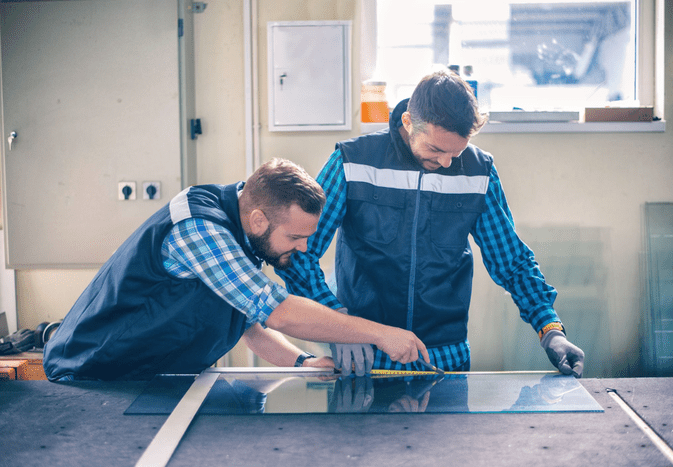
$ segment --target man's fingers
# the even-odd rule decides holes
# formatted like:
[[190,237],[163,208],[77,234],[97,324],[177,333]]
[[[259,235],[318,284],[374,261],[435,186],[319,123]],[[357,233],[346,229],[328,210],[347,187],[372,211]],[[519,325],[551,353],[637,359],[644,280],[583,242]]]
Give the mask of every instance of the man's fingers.
[[341,351],[341,346],[336,344],[330,344],[331,354],[332,352],[332,358],[334,362],[335,368],[337,369],[341,368],[342,364]]
[[341,354],[342,363],[341,368],[341,374],[345,376],[349,376],[352,371],[352,358],[351,353],[349,349],[342,349]]
[[416,341],[417,350],[420,351],[421,355],[426,362],[427,363],[431,363],[430,360],[429,354],[426,347],[422,341],[420,339],[416,338],[417,343]]
[[354,360],[355,372],[356,376],[364,376],[365,372],[365,356],[361,348],[355,347],[354,351],[359,353],[353,355]]
[[580,378],[582,377],[583,369],[583,361],[578,361],[576,362],[575,362],[572,368],[572,373],[576,378]]
[[366,373],[370,373],[372,369],[373,365],[374,357],[374,353],[373,349],[371,345],[365,345],[364,347],[365,359],[365,369]]

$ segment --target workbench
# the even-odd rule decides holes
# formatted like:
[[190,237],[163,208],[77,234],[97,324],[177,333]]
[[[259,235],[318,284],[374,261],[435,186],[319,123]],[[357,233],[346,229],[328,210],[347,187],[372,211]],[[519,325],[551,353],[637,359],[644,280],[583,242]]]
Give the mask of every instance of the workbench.
[[[672,464],[609,394],[615,390],[670,447],[673,442],[673,378],[630,378],[626,379],[584,379],[579,381],[605,411],[589,413],[422,413],[210,415],[197,415],[170,460],[168,466],[359,466],[382,465],[389,467],[401,465],[418,466],[458,465],[518,466],[524,465],[557,466],[667,466]],[[52,383],[45,381],[8,381],[0,383],[0,466],[134,466],[167,419],[169,415],[123,415],[147,386],[148,382],[86,382]]]

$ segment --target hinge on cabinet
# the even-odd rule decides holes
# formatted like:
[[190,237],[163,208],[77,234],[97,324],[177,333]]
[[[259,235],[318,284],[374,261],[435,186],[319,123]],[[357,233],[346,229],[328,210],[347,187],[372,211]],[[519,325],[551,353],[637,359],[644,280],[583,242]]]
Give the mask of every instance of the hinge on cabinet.
[[183,37],[184,33],[184,20],[180,18],[179,20],[178,18],[178,37]]
[[202,13],[206,8],[207,7],[207,3],[203,2],[192,2],[192,9],[193,13]]

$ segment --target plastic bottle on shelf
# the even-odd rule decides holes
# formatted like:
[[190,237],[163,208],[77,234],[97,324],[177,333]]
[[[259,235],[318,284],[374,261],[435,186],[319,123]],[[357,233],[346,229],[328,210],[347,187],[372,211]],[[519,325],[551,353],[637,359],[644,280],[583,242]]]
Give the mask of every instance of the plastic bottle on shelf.
[[470,64],[463,67],[464,78],[467,83],[472,87],[475,97],[478,98],[478,82],[473,76],[473,68]]
[[386,86],[386,82],[369,80],[362,83],[361,94],[361,121],[364,123],[384,123],[389,121],[389,108],[385,92]]

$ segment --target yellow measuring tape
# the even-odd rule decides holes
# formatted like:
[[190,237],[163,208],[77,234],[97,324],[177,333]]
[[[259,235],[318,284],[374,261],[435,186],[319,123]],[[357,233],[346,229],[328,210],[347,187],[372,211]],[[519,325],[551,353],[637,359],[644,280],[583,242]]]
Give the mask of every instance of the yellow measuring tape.
[[439,375],[439,373],[432,371],[418,371],[396,370],[372,369],[370,373],[371,376],[389,377],[394,376],[420,376],[435,375]]

